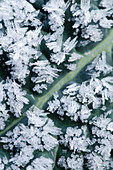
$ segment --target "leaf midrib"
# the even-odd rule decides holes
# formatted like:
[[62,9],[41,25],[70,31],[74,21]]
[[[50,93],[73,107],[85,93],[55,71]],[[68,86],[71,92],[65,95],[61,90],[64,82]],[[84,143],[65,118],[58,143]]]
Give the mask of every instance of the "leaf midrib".
[[84,57],[80,59],[75,70],[68,73],[53,86],[45,95],[41,96],[36,104],[36,106],[40,109],[42,109],[45,103],[50,99],[54,92],[59,91],[62,87],[63,86],[68,82],[73,79],[74,79],[75,76],[89,63],[96,57],[104,51],[108,51],[107,50],[112,43],[113,45],[113,30],[111,30],[108,36],[100,43],[96,46],[90,51],[86,54],[82,54]]
[[[113,29],[111,29],[111,30],[106,38],[102,41],[90,51],[84,54],[82,54],[84,57],[80,59],[75,70],[68,73],[54,85],[53,86],[48,92],[47,90],[47,93],[42,96],[38,98],[38,102],[34,105],[36,106],[40,109],[44,108],[43,107],[56,91],[59,91],[64,85],[75,77],[81,70],[97,56],[103,52],[103,51],[107,51],[110,45],[111,48],[113,44]],[[25,112],[23,115],[15,120],[8,126],[2,131],[0,132],[0,136],[4,135],[4,134],[14,126],[20,122],[21,120],[25,118],[26,114]]]

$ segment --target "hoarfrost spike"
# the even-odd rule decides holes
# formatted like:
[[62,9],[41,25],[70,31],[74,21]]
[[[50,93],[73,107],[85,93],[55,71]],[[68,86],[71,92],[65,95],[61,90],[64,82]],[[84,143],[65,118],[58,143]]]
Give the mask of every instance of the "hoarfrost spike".
[[90,0],[81,0],[81,9],[85,11],[89,10],[90,6]]

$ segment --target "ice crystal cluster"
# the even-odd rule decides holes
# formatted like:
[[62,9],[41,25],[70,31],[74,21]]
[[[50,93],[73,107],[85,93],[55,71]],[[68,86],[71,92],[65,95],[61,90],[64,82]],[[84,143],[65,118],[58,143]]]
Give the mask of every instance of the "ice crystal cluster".
[[113,0],[22,0],[0,0],[0,170],[58,170],[62,169],[71,170],[113,170]]

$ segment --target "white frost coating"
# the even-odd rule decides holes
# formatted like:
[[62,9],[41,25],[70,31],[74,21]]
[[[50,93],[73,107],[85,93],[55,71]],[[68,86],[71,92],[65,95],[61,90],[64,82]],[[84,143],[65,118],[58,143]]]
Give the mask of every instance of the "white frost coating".
[[66,115],[70,117],[74,117],[71,119],[74,119],[76,122],[78,118],[77,110],[78,111],[80,107],[79,103],[76,102],[75,98],[73,98],[69,96],[63,96],[61,99],[62,107],[64,112],[66,112]]
[[0,169],[3,170],[4,170],[6,164],[7,165],[8,164],[8,160],[6,156],[2,157],[4,158],[0,158]]
[[82,30],[82,34],[81,36],[87,40],[90,39],[90,41],[98,42],[99,41],[103,38],[102,28],[111,28],[113,26],[113,22],[111,18],[110,20],[108,17],[112,17],[113,9],[113,4],[112,0],[108,1],[104,0],[100,1],[100,2],[99,6],[103,7],[103,9],[99,9],[93,6],[90,6],[90,0],[81,0],[80,6],[77,4],[75,0],[74,0],[71,5],[70,10],[72,13],[72,21],[74,21],[73,29],[74,28],[76,28],[75,32],[76,36],[79,32],[79,29],[76,29],[80,27]]
[[81,4],[79,5],[81,5],[81,9],[85,11],[89,10],[90,6],[90,0],[81,0]]
[[0,104],[0,130],[3,130],[5,127],[5,123],[8,119],[10,117],[8,113],[8,109],[7,111],[6,106],[5,104]]
[[20,166],[24,167],[33,157],[33,148],[32,150],[31,146],[24,146],[26,147],[22,148],[19,154],[17,153],[14,157],[9,160],[9,162],[13,162],[15,164],[19,167]]
[[62,45],[63,35],[64,28],[60,27],[62,28],[58,28],[54,33],[45,35],[44,38],[46,42],[47,47],[51,50],[53,50],[54,53],[60,52],[61,50]]
[[4,145],[4,149],[8,149],[13,152],[14,146],[19,152],[14,155],[10,160],[11,163],[13,163],[19,167],[21,166],[23,167],[34,157],[33,152],[36,150],[43,151],[45,150],[50,151],[58,144],[58,140],[54,137],[61,134],[61,130],[59,128],[55,127],[53,122],[51,119],[47,118],[47,114],[49,113],[44,113],[44,111],[40,110],[36,107],[32,107],[27,113],[28,119],[28,126],[26,126],[22,123],[15,127],[13,130],[6,133],[6,137],[2,137],[2,138],[1,142],[5,143]]
[[87,120],[91,114],[92,109],[91,111],[86,105],[82,105],[82,107],[80,113],[80,118],[82,121],[83,123],[84,121],[87,122],[89,120]]
[[[108,169],[112,169],[113,167],[113,161],[111,157],[111,153],[113,148],[112,142],[113,144],[113,136],[111,133],[112,130],[113,132],[113,122],[111,122],[111,118],[108,118],[106,112],[104,112],[104,114],[97,117],[98,116],[96,116],[89,122],[92,127],[92,137],[90,138],[88,138],[88,130],[86,126],[83,126],[79,128],[76,126],[75,128],[69,127],[67,128],[66,133],[64,136],[61,136],[61,144],[70,148],[70,150],[73,150],[71,157],[69,155],[68,158],[64,156],[60,157],[58,161],[58,165],[67,169],[83,170],[84,160],[85,157],[86,161],[87,159],[86,164],[88,169],[90,170],[94,169],[95,170],[100,169],[98,170]],[[90,146],[95,148],[94,149],[93,151],[89,151],[91,150],[86,148],[90,145]],[[84,158],[83,156],[82,154],[84,152],[85,152]]]
[[62,0],[63,1],[55,0],[57,1],[51,0],[47,2],[46,5],[43,6],[43,8],[46,12],[47,10],[49,14],[48,19],[49,17],[49,23],[50,27],[54,32],[50,35],[45,36],[46,42],[47,47],[51,50],[53,50],[53,53],[51,55],[51,61],[57,63],[58,65],[62,63],[66,60],[66,54],[68,54],[75,46],[77,42],[75,37],[72,41],[70,37],[63,43],[62,44],[63,40],[64,22],[65,12],[68,7],[70,3],[68,2],[66,3]]
[[74,96],[79,89],[80,87],[81,86],[76,83],[74,83],[70,85],[66,87],[66,88],[63,92],[63,94],[67,95],[70,94],[70,96]]
[[66,160],[64,156],[61,156],[58,160],[57,164],[61,167],[65,167],[63,168],[68,169],[68,167],[66,163]]
[[0,169],[3,170],[4,170],[4,165],[5,164],[1,163],[1,157],[0,159]]
[[59,97],[58,92],[57,92],[53,94],[54,100],[53,101],[49,101],[48,104],[49,105],[47,109],[51,112],[54,113],[60,106],[60,102],[58,98]]
[[66,129],[66,133],[64,137],[62,135],[61,138],[61,144],[65,144],[63,145],[69,147],[69,149],[75,152],[77,151],[78,152],[82,151],[84,152],[88,152],[88,149],[87,148],[90,142],[90,140],[87,136],[86,129],[87,131],[87,127],[86,126],[82,126],[80,130],[78,127],[73,128],[69,127]]
[[[48,118],[46,116],[50,113],[44,112],[44,111],[39,109],[36,107],[31,107],[27,112],[28,121],[28,125],[32,124],[37,127],[43,126],[46,122]],[[33,109],[33,113],[32,111]]]
[[28,0],[32,3],[35,3],[36,0]]
[[77,154],[72,153],[71,156],[66,159],[64,156],[61,156],[58,161],[58,165],[59,165],[67,170],[67,169],[71,168],[69,169],[78,170],[83,170],[83,160],[84,162],[83,157],[81,154],[80,156]]
[[6,95],[4,91],[4,86],[3,82],[4,81],[0,82],[0,130],[3,130],[5,127],[5,123],[8,119],[9,118],[8,111],[6,108],[6,104],[4,103],[3,105],[3,100],[5,100],[6,96]]
[[83,58],[83,56],[74,52],[75,53],[70,54],[72,55],[70,56],[68,61],[71,62],[78,60],[81,58]]
[[102,0],[100,3],[100,5],[109,9],[113,9],[111,8],[113,5],[113,1],[112,0],[106,1],[108,0]]
[[[109,125],[109,124],[113,124],[111,122],[111,118],[107,118],[106,116],[102,115],[99,117],[95,117],[89,122],[93,125],[92,130],[92,139],[95,138],[96,135],[98,138],[95,142],[97,141],[96,145],[95,146],[95,155],[94,160],[96,156],[97,158],[98,156],[97,162],[92,159],[91,164],[91,166],[93,166],[93,162],[95,167],[100,166],[101,166],[101,168],[107,167],[109,169],[111,167],[113,167],[113,161],[111,159],[111,152],[113,148],[112,144],[113,142],[113,136],[110,131],[110,129],[108,129]],[[100,160],[101,162],[99,163],[98,161]],[[99,156],[97,154],[98,152]],[[90,163],[89,164],[90,166]]]
[[[98,58],[94,60],[90,66],[88,66],[87,70],[90,70],[91,73],[94,68],[95,72],[92,74],[92,78],[86,81],[82,82],[81,87],[79,84],[73,83],[71,85],[67,86],[65,90],[63,92],[64,96],[61,99],[57,97],[54,95],[54,99],[51,103],[51,101],[48,102],[49,108],[48,106],[48,110],[51,112],[57,111],[57,115],[58,114],[62,116],[65,114],[71,118],[72,120],[77,121],[79,117],[80,118],[82,122],[87,122],[89,117],[90,117],[92,110],[93,109],[89,109],[89,105],[92,105],[92,108],[95,109],[101,106],[101,103],[104,107],[106,101],[108,101],[113,102],[113,90],[112,86],[113,82],[113,78],[110,76],[102,78],[100,78],[100,74],[102,74],[105,76],[106,74],[111,72],[113,68],[106,63],[106,56],[104,52],[103,51],[102,58],[103,59],[96,57]],[[102,68],[101,66],[102,64]]]
[[77,37],[76,37],[71,40],[71,37],[69,37],[63,44],[63,30],[64,32],[63,28],[59,28],[57,31],[50,36],[50,35],[45,36],[46,43],[47,47],[51,50],[53,50],[53,53],[51,55],[51,61],[57,63],[58,65],[62,63],[66,60],[66,55],[72,55],[69,52],[73,49],[74,49],[77,43]]
[[35,66],[33,68],[33,73],[34,71],[37,75],[38,74],[39,77],[34,78],[33,81],[34,82],[38,83],[42,82],[46,82],[51,84],[53,82],[53,78],[57,78],[58,76],[57,72],[61,70],[56,69],[58,68],[52,67],[51,68],[50,62],[49,64],[48,60],[43,60],[41,61],[37,61],[37,62],[30,65]]
[[26,170],[52,170],[53,163],[54,163],[52,159],[43,157],[42,155],[41,157],[37,158],[36,159],[32,161],[31,165],[28,166]]
[[31,63],[31,67],[32,65],[33,67],[32,71],[36,73],[37,75],[36,77],[32,77],[31,79],[36,85],[33,90],[39,92],[37,93],[41,93],[42,91],[42,89],[47,89],[47,87],[46,83],[49,84],[50,84],[55,80],[53,79],[58,77],[58,71],[62,71],[59,69],[58,69],[54,66],[52,67],[49,62],[48,60],[40,60],[34,63]]
[[10,116],[9,112],[11,111],[16,117],[17,117],[21,116],[23,107],[24,107],[24,105],[29,103],[29,100],[25,97],[26,93],[26,92],[21,89],[21,85],[17,84],[16,82],[11,80],[12,79],[7,79],[6,82],[0,82],[0,130],[3,130],[5,127],[5,123],[8,119]]
[[[97,0],[93,0],[90,5],[90,0],[81,0],[80,3],[76,0],[68,1],[67,3],[63,0],[48,0],[43,6],[44,13],[36,10],[29,2],[33,3],[36,1],[34,0],[25,1],[27,0],[5,0],[0,3],[0,56],[7,52],[7,57],[3,57],[3,61],[8,60],[3,64],[8,68],[12,68],[8,70],[11,75],[11,79],[8,78],[4,81],[0,82],[0,130],[5,129],[5,122],[9,119],[10,113],[17,117],[21,116],[25,104],[30,104],[26,97],[26,92],[22,90],[22,84],[25,85],[28,76],[33,75],[31,79],[34,84],[33,90],[42,93],[44,89],[48,88],[47,83],[49,84],[53,83],[54,79],[57,79],[61,68],[65,67],[70,70],[75,70],[77,64],[83,56],[77,53],[75,47],[85,47],[91,42],[97,42],[102,40],[106,35],[105,28],[110,29],[113,25],[113,0],[101,0],[99,5]],[[111,75],[113,68],[110,64],[106,62],[109,53],[106,48],[106,52],[103,51],[87,68],[89,75],[85,77],[87,80],[82,81],[80,77],[80,83],[75,83],[76,79],[72,80],[66,84],[66,88],[63,86],[60,91],[53,94],[53,99],[48,102],[48,111],[54,114],[57,113],[61,119],[63,124],[63,134],[57,138],[57,135],[61,135],[61,130],[55,126],[53,121],[49,118],[48,113],[41,110],[34,106],[29,109],[26,113],[27,117],[25,123],[20,123],[13,128],[11,123],[12,131],[7,132],[5,137],[1,137],[0,148],[3,142],[3,151],[7,150],[11,154],[9,160],[0,153],[0,170],[4,169],[9,170],[18,170],[22,169],[33,170],[53,170],[54,161],[58,160],[58,165],[65,169],[78,170],[83,170],[84,168],[91,170],[104,170],[113,169],[113,162],[112,158],[113,148],[113,129],[112,110],[109,111],[108,102],[113,103],[113,78]],[[55,148],[59,144],[58,138],[65,149],[62,150],[60,159],[57,157],[59,154]],[[46,53],[43,57],[43,45],[42,40],[44,40],[49,52],[50,52],[47,57],[51,62],[46,59]],[[46,157],[55,149],[52,157],[56,157],[54,160]],[[68,124],[68,116],[71,119],[70,128]],[[46,23],[50,30],[46,30]],[[44,26],[45,32],[42,30]],[[45,60],[41,60],[42,56]],[[56,120],[55,115],[52,115],[55,119]],[[41,156],[37,154],[40,152]],[[72,26],[72,29],[68,28]],[[0,61],[2,64],[2,58]]]
[[107,130],[113,131],[113,122],[110,122],[107,127]]
[[4,97],[5,99],[5,94],[3,90],[3,82],[0,82],[0,102],[4,101],[3,100]]
[[74,52],[72,53],[71,53],[68,60],[68,64],[65,64],[66,68],[69,70],[75,70],[77,65],[77,63],[79,60],[79,59],[83,58],[83,56],[75,52]]
[[6,167],[6,170],[13,170],[11,169],[16,170],[14,169],[18,170],[21,170],[17,165],[13,164],[12,163],[10,167]]
[[83,11],[84,15],[84,24],[87,25],[90,20],[90,11],[89,13],[90,5],[90,0],[81,0],[81,2],[80,6],[82,11]]
[[70,3],[65,3],[64,0],[59,0],[53,1],[55,0],[50,0],[46,3],[47,4],[43,6],[43,9],[49,13],[49,20],[50,20],[49,22],[50,26],[53,31],[57,31],[58,28],[63,27],[64,22],[65,12],[69,4]]
[[65,57],[66,57],[64,52],[58,52],[60,53],[52,54],[51,57],[51,61],[57,63],[59,66],[59,64],[64,62],[65,61]]
[[90,38],[91,41],[96,42],[101,41],[103,37],[103,35],[101,29],[98,28],[98,25],[90,25],[86,27],[82,32],[81,36],[86,39]]
[[108,77],[104,78],[101,80],[103,84],[104,89],[105,88],[101,94],[102,94],[102,102],[104,105],[105,101],[106,100],[110,99],[110,102],[113,102],[113,87],[112,89],[113,85],[112,86],[113,82],[113,77]]
[[71,40],[71,37],[70,37],[64,42],[63,47],[64,52],[68,53],[69,52],[76,46],[77,42],[77,37],[75,37],[75,38]]
[[[37,91],[38,93],[42,93],[44,89],[47,90],[47,86],[48,85],[44,84],[39,85],[41,84],[36,84],[34,88],[33,87],[33,91]],[[33,77],[32,80],[33,82]]]
[[[87,70],[91,72],[91,76],[94,77],[99,77],[101,73],[104,75],[105,75],[113,71],[113,67],[109,64],[108,64],[106,60],[107,60],[106,52],[103,51],[101,57],[100,55],[95,58],[92,63],[92,64],[87,67]],[[93,71],[94,68],[95,71]]]
[[[32,5],[30,5],[27,1],[23,0],[17,0],[15,3],[15,0],[10,0],[8,1],[4,1],[1,3],[0,12],[0,21],[4,20],[3,21],[6,28],[6,33],[0,35],[1,48],[6,52],[8,52],[8,56],[9,60],[5,63],[12,66],[11,70],[12,78],[14,79],[18,79],[21,83],[26,84],[25,79],[29,74],[30,73],[29,68],[30,59],[34,57],[34,58],[38,58],[42,54],[39,50],[39,46],[41,42],[42,38],[40,31],[41,31],[41,22],[36,18],[39,12],[34,9]],[[33,31],[32,29],[32,31],[28,30],[29,26],[37,28]]]
[[65,64],[65,65],[68,70],[72,70],[71,71],[76,69],[77,64],[73,63],[68,63],[70,64]]
[[59,66],[60,63],[64,62],[66,58],[66,53],[68,55],[71,50],[76,46],[77,42],[77,38],[75,36],[75,38],[71,40],[70,36],[62,45],[61,43],[61,51],[60,51],[57,53],[51,55],[51,61],[56,62]]
[[24,105],[29,103],[29,100],[25,97],[26,93],[26,92],[21,89],[21,85],[17,84],[16,82],[9,79],[8,78],[5,85],[4,83],[4,89],[8,90],[7,91],[8,99],[7,104],[9,105],[10,109],[11,112],[14,113],[15,116],[18,117],[23,113],[21,112],[23,107],[24,107]]
[[105,168],[109,168],[109,162],[106,161],[105,163],[102,158],[102,157],[93,152],[93,153],[87,155],[87,157],[86,157],[88,160],[87,167],[88,165],[89,170],[93,170],[91,169],[95,170],[100,169],[98,170],[103,170]]
[[68,167],[75,170],[83,170],[83,156],[82,155],[80,156],[76,154],[77,155],[72,154],[71,157],[68,157],[67,160]]

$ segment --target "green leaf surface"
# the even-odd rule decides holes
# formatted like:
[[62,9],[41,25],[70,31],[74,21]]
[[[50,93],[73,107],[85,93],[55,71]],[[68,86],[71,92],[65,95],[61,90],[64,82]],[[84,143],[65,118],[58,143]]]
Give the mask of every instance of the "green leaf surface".
[[[104,114],[104,111],[99,108],[94,109],[88,119],[88,122],[83,123],[80,119],[76,122],[70,119],[68,116],[64,115],[63,117],[59,116],[56,112],[51,113],[47,110],[48,105],[48,101],[51,101],[54,93],[58,91],[60,98],[64,95],[62,93],[66,86],[74,82],[78,82],[80,83],[89,78],[88,72],[86,71],[86,67],[91,64],[91,63],[97,56],[101,55],[104,50],[107,55],[107,62],[113,67],[113,29],[102,29],[103,37],[102,41],[94,43],[94,42],[89,43],[88,45],[84,47],[78,46],[80,40],[81,42],[81,37],[78,37],[78,41],[77,48],[72,49],[71,53],[72,52],[79,54],[83,56],[77,63],[75,70],[69,71],[65,68],[63,64],[58,65],[57,68],[63,70],[59,72],[59,77],[51,84],[47,84],[47,90],[44,90],[42,94],[33,91],[32,89],[34,85],[31,81],[31,76],[35,75],[30,69],[30,75],[26,79],[26,84],[22,85],[22,89],[27,93],[25,98],[29,99],[29,104],[24,105],[21,116],[17,118],[10,112],[10,117],[6,123],[6,128],[0,131],[0,138],[4,137],[8,131],[12,130],[21,123],[25,125],[27,124],[28,120],[26,113],[29,109],[33,105],[37,107],[38,109],[43,110],[50,113],[47,116],[49,118],[53,121],[56,127],[61,129],[63,136],[66,132],[67,127],[80,127],[86,124],[87,130],[87,137],[92,138],[91,130],[92,126],[89,122],[91,120],[95,117],[100,117],[99,116]],[[43,156],[46,158],[51,158],[54,162],[53,166],[53,170],[58,170],[63,169],[56,164],[58,160],[63,154],[66,158],[72,154],[72,149],[70,152],[69,148],[64,146],[59,143],[55,148],[50,151],[43,150],[43,152],[38,150],[33,151],[34,157],[32,161],[36,158]],[[41,10],[39,18],[43,23],[44,21],[41,33],[44,36],[48,34],[49,31],[52,36],[53,33],[49,26],[48,21],[48,14],[42,8],[47,2],[43,0],[36,0],[33,4],[31,3],[36,10]],[[0,54],[0,81],[4,80],[8,77],[11,78],[10,70],[10,66],[7,66],[5,62],[9,60],[5,51],[2,56]],[[63,43],[70,37],[73,39],[74,29],[72,29],[73,23],[68,21],[69,18],[72,17],[68,7],[66,11],[66,19],[64,24]],[[50,57],[52,53],[52,49],[50,51],[46,45],[46,41],[43,39],[40,46],[40,50],[43,54],[37,60],[48,60],[51,66],[56,66],[56,64],[51,61]],[[10,151],[4,149],[2,144],[0,142],[0,156],[1,160],[5,155],[10,160]],[[98,2],[91,0],[91,9],[98,10]],[[113,109],[113,103],[105,102],[106,109],[107,107],[106,112]],[[24,170],[31,163],[30,161],[25,167],[25,168],[21,167],[22,170]],[[113,122],[113,112],[109,116]],[[93,153],[93,147],[89,146],[90,149]],[[86,152],[79,153],[84,156]],[[59,140],[59,135],[54,137]],[[75,1],[79,4],[81,1]],[[21,84],[17,79],[16,82]],[[109,76],[113,76],[112,72]],[[84,162],[88,162],[84,158]],[[86,169],[86,165],[84,165],[84,169]],[[34,58],[32,62],[36,61]],[[6,166],[8,167],[10,163]]]

